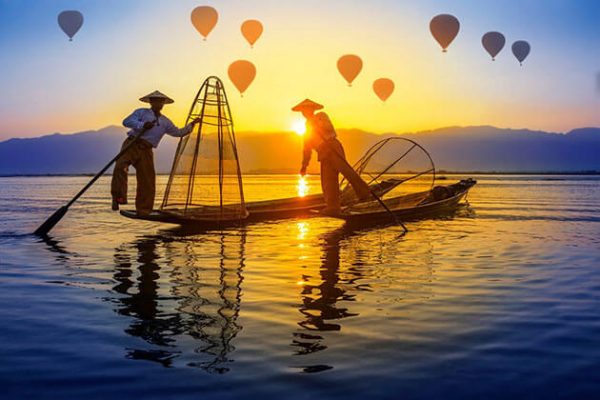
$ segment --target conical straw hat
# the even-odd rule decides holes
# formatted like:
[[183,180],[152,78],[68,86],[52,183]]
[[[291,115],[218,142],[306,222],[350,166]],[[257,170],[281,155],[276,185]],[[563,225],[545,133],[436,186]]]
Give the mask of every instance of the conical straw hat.
[[155,90],[155,91],[145,96],[140,98],[139,100],[143,102],[150,103],[150,99],[153,98],[159,98],[164,99],[164,104],[169,104],[174,103],[174,100],[157,90]]
[[323,108],[323,105],[320,104],[313,101],[309,99],[306,99],[301,102],[292,108],[292,111],[303,111],[301,110],[309,109],[318,110]]

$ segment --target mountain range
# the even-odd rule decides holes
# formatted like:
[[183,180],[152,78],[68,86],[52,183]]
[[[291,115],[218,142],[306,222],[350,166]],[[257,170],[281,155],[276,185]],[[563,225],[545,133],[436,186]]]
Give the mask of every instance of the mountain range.
[[[567,172],[600,171],[600,128],[583,128],[564,133],[554,133],[521,129],[503,129],[490,126],[472,126],[468,127],[450,127],[421,132],[400,134],[399,136],[414,140],[428,150],[435,162],[438,170],[454,171],[507,172]],[[110,126],[103,129],[72,134],[52,134],[35,138],[15,138],[0,142],[0,175],[87,174],[96,172],[117,153],[124,138],[126,128]],[[298,171],[301,160],[301,140],[299,136],[290,132],[270,133],[242,132],[235,135],[243,173],[289,173]],[[394,133],[375,134],[359,130],[342,130],[337,131],[350,161],[357,160],[371,145],[384,138],[398,136]],[[177,138],[165,137],[155,154],[156,168],[159,173],[170,172],[173,157],[177,144]],[[310,170],[318,172],[318,164],[314,160]]]

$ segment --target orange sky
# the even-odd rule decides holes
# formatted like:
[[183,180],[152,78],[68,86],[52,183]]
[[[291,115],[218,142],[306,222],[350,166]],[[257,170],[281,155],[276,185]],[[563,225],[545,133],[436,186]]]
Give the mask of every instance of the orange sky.
[[[137,98],[157,88],[177,100],[164,111],[177,124],[182,124],[196,91],[207,76],[215,73],[225,81],[238,132],[290,130],[298,116],[290,111],[290,107],[307,96],[324,104],[334,123],[341,128],[358,128],[373,132],[405,132],[454,125],[482,125],[563,131],[582,126],[600,126],[599,97],[595,89],[595,75],[600,66],[600,54],[591,51],[600,41],[586,25],[598,7],[567,6],[558,1],[505,2],[501,7],[490,0],[471,5],[447,1],[402,2],[380,1],[283,2],[241,1],[207,2],[220,12],[220,20],[205,42],[190,23],[190,11],[200,3],[193,1],[170,2],[146,1],[143,7],[119,3],[110,9],[80,1],[71,2],[85,15],[85,25],[70,43],[55,24],[60,5],[38,10],[30,17],[39,21],[34,31],[20,32],[15,26],[0,43],[0,52],[12,55],[0,79],[6,94],[0,102],[0,140],[15,136],[31,136],[58,131],[75,132],[119,123],[130,111],[143,105]],[[429,34],[429,20],[438,13],[453,13],[461,22],[461,32],[445,54]],[[227,78],[227,66],[236,59],[250,59],[257,67],[257,77],[242,98]],[[335,69],[338,57],[348,53],[359,54],[365,66],[350,89]],[[500,30],[507,36],[507,46],[493,63],[481,47],[480,36],[488,30]],[[240,35],[240,24],[246,19],[261,19],[266,30],[252,50]],[[372,82],[379,77],[392,78],[397,88],[385,105],[372,92]],[[532,45],[532,53],[521,68],[510,52],[511,42],[526,38]],[[1,17],[6,24],[14,10],[9,10]]]

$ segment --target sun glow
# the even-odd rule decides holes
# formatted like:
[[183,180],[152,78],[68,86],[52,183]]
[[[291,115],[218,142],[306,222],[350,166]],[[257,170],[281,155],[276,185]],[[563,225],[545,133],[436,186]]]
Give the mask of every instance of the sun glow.
[[292,129],[297,135],[302,136],[306,133],[306,126],[304,120],[300,119],[296,119],[292,124]]

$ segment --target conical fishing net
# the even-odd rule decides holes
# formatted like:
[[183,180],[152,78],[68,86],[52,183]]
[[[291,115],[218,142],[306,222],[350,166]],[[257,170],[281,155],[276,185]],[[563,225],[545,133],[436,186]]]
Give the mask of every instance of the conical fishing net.
[[163,212],[191,219],[221,221],[243,219],[248,215],[244,200],[241,175],[231,114],[223,84],[218,77],[209,77],[202,85],[193,103],[186,124],[198,117],[202,119],[191,134],[181,139],[176,154],[161,208]]
[[[433,161],[427,151],[417,143],[409,139],[398,137],[384,139],[372,146],[353,167],[377,195],[389,205],[398,208],[413,207],[427,198],[435,183],[435,167]],[[375,207],[380,207],[376,201],[352,205],[354,193],[347,183],[342,180],[343,194],[352,211],[362,211]],[[402,196],[401,202],[395,200]]]

